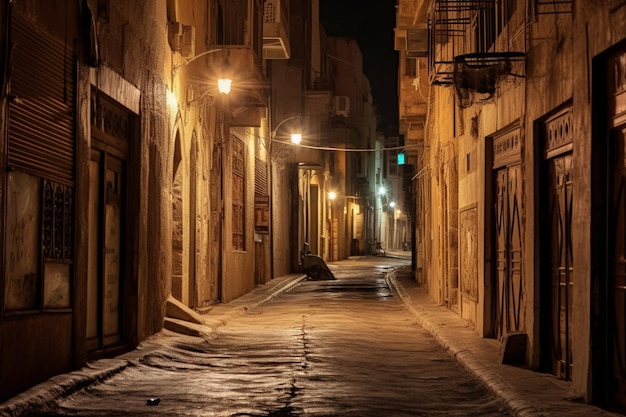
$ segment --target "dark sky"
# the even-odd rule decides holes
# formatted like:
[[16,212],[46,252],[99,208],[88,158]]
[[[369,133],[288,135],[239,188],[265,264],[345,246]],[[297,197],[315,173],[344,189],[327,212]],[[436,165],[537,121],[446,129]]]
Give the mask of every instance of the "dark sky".
[[354,38],[358,43],[363,56],[364,71],[371,84],[373,97],[384,126],[397,126],[398,113],[397,92],[397,62],[398,52],[394,50],[395,4],[397,0],[320,0],[320,14],[322,23],[327,34],[331,36]]

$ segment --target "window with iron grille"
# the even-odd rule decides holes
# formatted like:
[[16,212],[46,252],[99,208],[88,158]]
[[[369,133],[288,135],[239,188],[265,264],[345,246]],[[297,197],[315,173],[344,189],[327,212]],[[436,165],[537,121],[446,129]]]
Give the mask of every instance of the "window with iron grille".
[[231,136],[232,150],[232,244],[234,250],[245,250],[245,158],[245,147],[244,142],[235,136]]
[[7,261],[5,267],[6,284],[4,301],[6,311],[35,312],[48,309],[71,308],[71,287],[74,246],[73,208],[74,190],[72,186],[61,184],[16,170],[9,173],[7,189],[11,196],[7,205],[7,238],[6,243]]

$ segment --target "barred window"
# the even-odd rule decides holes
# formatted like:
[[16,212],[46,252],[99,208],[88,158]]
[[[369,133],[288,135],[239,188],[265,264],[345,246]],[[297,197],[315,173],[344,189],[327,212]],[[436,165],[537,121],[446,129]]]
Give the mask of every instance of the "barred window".
[[8,176],[8,185],[7,190],[11,197],[8,201],[7,214],[7,235],[6,239],[7,261],[5,267],[6,284],[4,301],[6,311],[40,311],[44,309],[71,308],[71,290],[72,268],[74,252],[73,203],[74,188],[70,186],[61,184],[19,171],[11,171]]
[[233,249],[242,251],[245,250],[245,157],[245,146],[242,140],[234,136],[231,136],[232,140],[232,223],[232,241]]

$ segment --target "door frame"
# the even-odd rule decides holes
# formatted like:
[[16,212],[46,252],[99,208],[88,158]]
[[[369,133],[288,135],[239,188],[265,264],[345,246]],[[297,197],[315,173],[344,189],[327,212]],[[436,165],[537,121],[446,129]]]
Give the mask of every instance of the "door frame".
[[[550,197],[548,188],[553,184],[547,184],[543,181],[538,181],[536,185],[537,204],[535,210],[539,226],[534,233],[541,238],[538,241],[539,247],[535,249],[539,257],[539,268],[535,284],[539,287],[539,307],[543,318],[539,324],[539,368],[567,380],[571,380],[573,363],[572,354],[572,340],[567,340],[565,364],[566,370],[554,370],[552,349],[553,331],[553,305],[551,244],[543,244],[546,233],[552,242],[552,232],[544,232],[551,230],[550,215],[544,211],[550,209]],[[568,154],[573,155],[574,146],[572,124],[572,99],[563,103],[535,122],[534,131],[537,138],[535,153],[539,180],[548,178],[549,162]],[[572,317],[568,317],[565,330],[567,338],[571,336]],[[572,293],[569,293],[569,282],[566,290],[568,301],[571,302]],[[574,175],[574,168],[569,172]],[[569,310],[565,313],[569,316]]]

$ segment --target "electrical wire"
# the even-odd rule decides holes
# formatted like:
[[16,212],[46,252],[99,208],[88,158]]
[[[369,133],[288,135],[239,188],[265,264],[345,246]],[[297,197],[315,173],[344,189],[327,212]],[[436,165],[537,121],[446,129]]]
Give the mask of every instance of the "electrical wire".
[[[286,145],[315,150],[332,151],[355,152],[369,152],[394,151],[412,149],[417,149],[419,145],[406,145],[393,147],[375,148],[348,148],[332,147],[308,145],[300,143],[301,144],[295,144],[290,141],[285,141],[273,139],[272,142],[278,144]],[[264,148],[268,149],[264,141],[269,141],[269,139],[255,134],[251,129],[246,129],[247,134],[252,137],[259,140]]]

